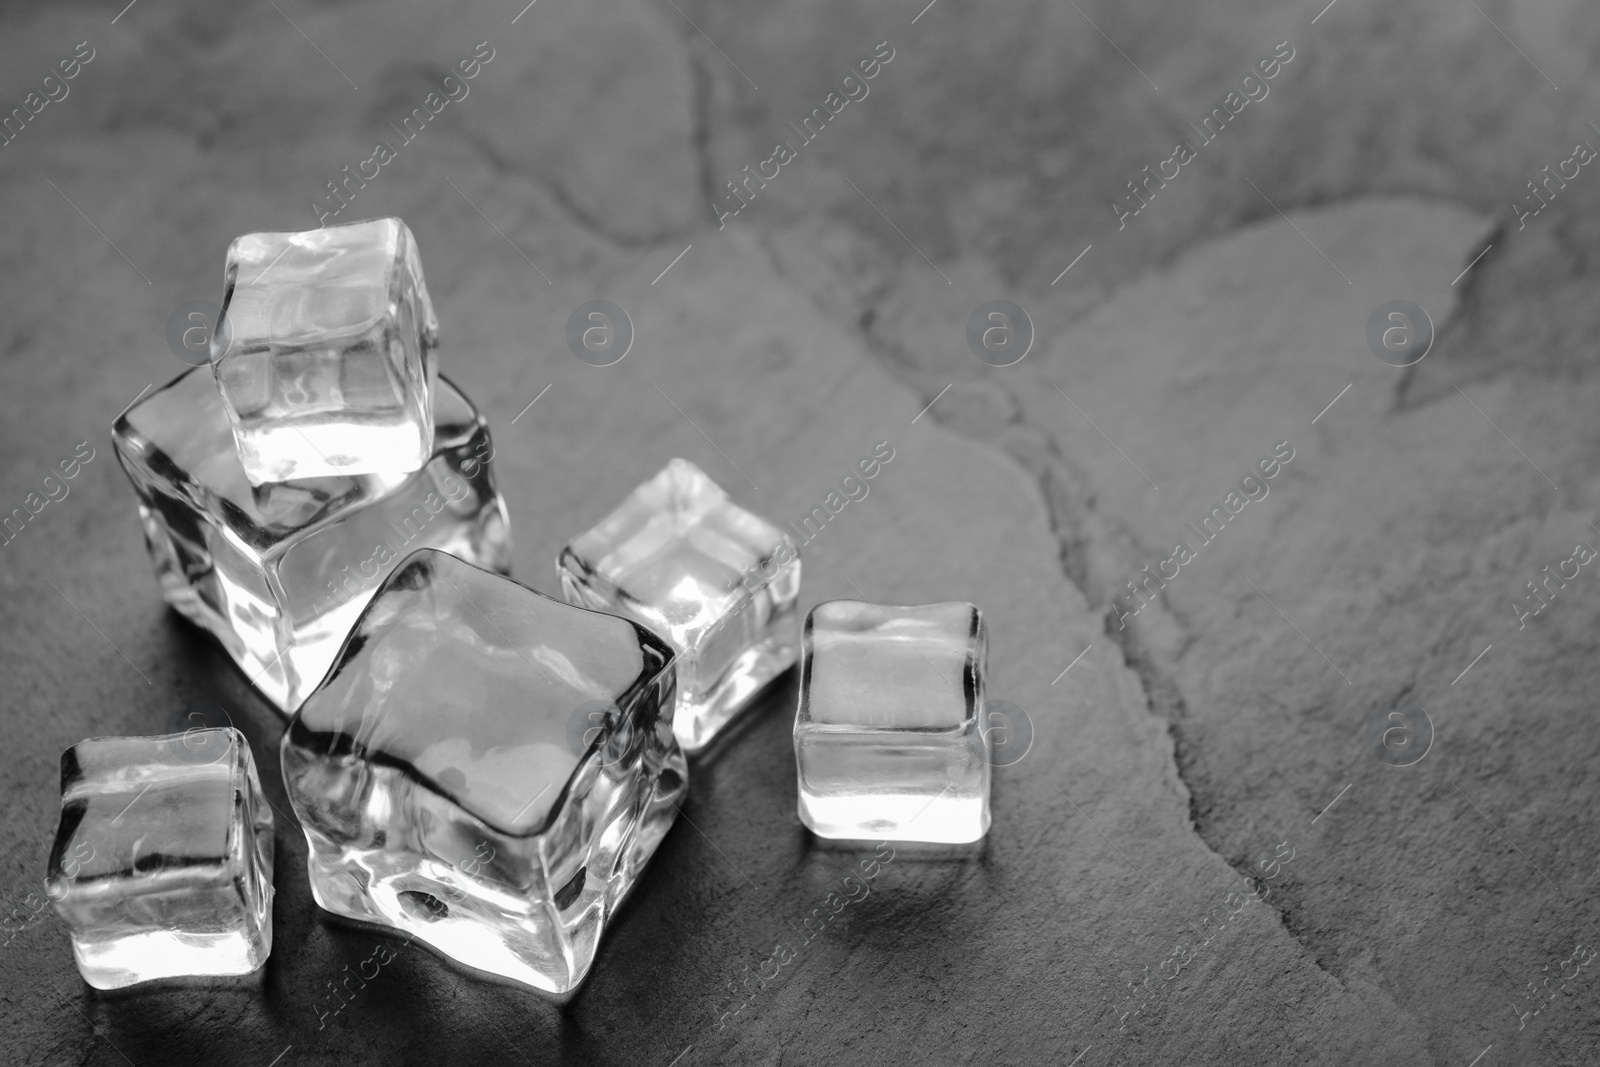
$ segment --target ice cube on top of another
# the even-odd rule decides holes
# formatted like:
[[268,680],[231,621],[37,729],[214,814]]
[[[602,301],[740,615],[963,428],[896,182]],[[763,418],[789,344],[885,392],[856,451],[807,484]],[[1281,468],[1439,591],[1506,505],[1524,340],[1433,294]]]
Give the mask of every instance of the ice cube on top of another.
[[971,714],[972,673],[977,667],[973,652],[979,616],[971,604],[955,602],[905,607],[881,607],[861,601],[839,600],[819,604],[810,617],[809,719],[816,723],[891,728],[951,728],[960,726]]
[[324,476],[408,472],[422,467],[432,452],[432,400],[438,327],[411,231],[399,218],[385,218],[300,232],[247,234],[234,240],[227,254],[223,318],[213,342],[214,373],[231,421],[241,464],[252,485]]
[[796,612],[801,566],[795,543],[778,527],[732,502],[726,492],[695,464],[676,457],[649,480],[638,486],[605,518],[564,547],[557,565],[568,602],[623,614],[644,623],[669,642],[678,653],[678,705],[674,723],[679,741],[690,753],[703,747],[765,684],[796,662],[799,646]]
[[47,888],[56,911],[68,923],[79,968],[89,985],[109,989],[151,979],[188,975],[237,975],[258,969],[270,953],[274,819],[261,790],[250,749],[241,734],[233,728],[195,728],[184,733],[152,737],[90,738],[62,754],[62,815],[49,861]]
[[628,619],[570,606],[433,549],[408,556],[384,582],[349,635],[331,671],[290,723],[281,747],[287,790],[308,839],[310,884],[319,905],[339,915],[401,929],[461,963],[563,996],[576,987],[590,968],[603,928],[670,827],[687,786],[687,764],[671,732],[675,680],[672,649],[647,628]]

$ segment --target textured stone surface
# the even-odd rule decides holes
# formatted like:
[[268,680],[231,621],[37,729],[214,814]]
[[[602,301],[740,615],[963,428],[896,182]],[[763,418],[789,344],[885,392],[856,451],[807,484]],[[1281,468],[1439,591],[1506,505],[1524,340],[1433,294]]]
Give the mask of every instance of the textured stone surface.
[[[735,6],[542,0],[538,4],[183,6],[0,8],[0,92],[7,109],[86,38],[96,57],[0,156],[4,509],[18,506],[83,439],[97,454],[0,554],[9,758],[4,762],[2,1060],[22,1064],[515,1062],[824,1064],[829,1063],[1395,1063],[1587,1063],[1600,1057],[1592,970],[1521,1028],[1512,1008],[1584,938],[1595,938],[1594,592],[1588,568],[1520,631],[1511,600],[1596,531],[1594,257],[1600,178],[1587,167],[1520,231],[1507,199],[1594,132],[1600,21],[1576,0],[1391,5],[1121,4]],[[313,200],[482,41],[495,56],[339,217],[403,216],[416,233],[442,325],[441,365],[492,418],[521,580],[554,591],[556,550],[673,454],[694,459],[745,505],[781,523],[801,517],[880,439],[896,456],[804,551],[803,609],[830,597],[979,603],[991,625],[990,693],[1029,710],[1037,736],[1024,761],[996,773],[992,834],[971,856],[901,854],[736,1017],[728,984],[754,972],[862,858],[810,840],[793,817],[793,673],[692,771],[691,800],[607,939],[583,993],[564,1009],[460,974],[421,948],[333,922],[312,905],[275,761],[280,723],[215,647],[160,606],[107,428],[139,390],[182,370],[163,340],[167,314],[185,299],[219,299],[222,251],[238,232],[314,226]],[[275,952],[260,982],[96,995],[77,980],[63,928],[33,913],[52,829],[59,750],[89,734],[154,733],[231,721],[248,735],[280,815]],[[1109,599],[1282,440],[1296,458],[1124,631]],[[870,87],[720,232],[707,202],[824,98],[882,40],[896,50]],[[1108,203],[1284,39],[1296,58],[1121,231]],[[1158,977],[1177,940],[1282,841],[1296,850],[1266,905],[1250,905],[1172,982]],[[1369,314],[1396,297],[1422,304],[1439,329],[1433,352],[1410,371],[1379,364],[1363,339]],[[965,349],[967,314],[997,296],[1027,307],[1039,336],[1022,364],[991,369]],[[638,336],[622,363],[594,369],[566,352],[566,316],[594,297],[626,307]],[[1364,723],[1409,699],[1428,710],[1437,740],[1417,766],[1387,767],[1360,746]],[[1112,1006],[1149,968],[1151,1003],[1120,1032]],[[371,967],[394,953],[336,1014],[328,983]]]

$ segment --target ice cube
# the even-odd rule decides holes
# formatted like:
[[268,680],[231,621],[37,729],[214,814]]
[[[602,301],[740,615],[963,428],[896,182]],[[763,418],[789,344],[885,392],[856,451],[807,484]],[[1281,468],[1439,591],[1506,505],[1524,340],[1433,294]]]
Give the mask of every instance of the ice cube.
[[184,733],[149,737],[90,738],[64,751],[61,762],[62,811],[48,866],[47,894],[70,929],[74,953],[84,980],[98,989],[113,989],[153,979],[192,975],[241,975],[261,968],[272,948],[273,815],[262,793],[249,745],[236,729],[195,728]]
[[492,446],[485,420],[445,378],[439,378],[434,407],[434,454],[426,466],[408,475],[366,475],[251,487],[240,467],[221,400],[204,368],[196,368],[142,399],[119,418],[113,431],[117,455],[138,493],[146,541],[164,597],[174,608],[217,637],[238,666],[287,715],[321,679],[353,622],[383,577],[411,550],[424,546],[442,548],[479,565],[508,572],[511,558],[507,517],[491,473]]
[[798,710],[794,730],[801,821],[821,837],[961,843],[979,840],[989,829],[990,757],[984,693],[986,633],[981,613],[971,603],[951,602],[919,606],[878,605],[850,599],[820,603],[805,620]]
[[412,233],[399,218],[385,218],[294,233],[253,233],[236,238],[227,254],[223,311],[227,327],[219,327],[213,349],[215,379],[222,393],[245,476],[253,484],[345,474],[404,473],[420,469],[433,453],[436,322]]
[[568,602],[628,616],[650,627],[678,653],[678,704],[674,720],[678,741],[689,753],[701,749],[764,685],[795,662],[799,648],[796,606],[802,570],[796,545],[782,530],[732,503],[725,492],[694,464],[674,457],[656,476],[635,489],[612,513],[564,547],[557,562],[561,583]]
[[[673,821],[687,786],[687,763],[672,734],[673,652],[649,630],[627,619],[573,607],[437,551],[421,549],[390,575],[349,636],[333,670],[292,719],[281,745],[286,788],[309,841],[309,879],[319,906],[348,918],[388,925],[422,940],[458,962],[562,996],[577,987],[590,969],[601,933]],[[595,706],[616,708],[615,715],[588,718]],[[585,740],[571,744],[575,719]]]

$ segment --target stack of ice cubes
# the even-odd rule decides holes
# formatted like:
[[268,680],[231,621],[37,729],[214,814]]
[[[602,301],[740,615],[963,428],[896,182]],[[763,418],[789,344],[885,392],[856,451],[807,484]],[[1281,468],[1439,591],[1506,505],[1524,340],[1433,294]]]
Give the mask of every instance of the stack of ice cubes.
[[438,328],[411,232],[400,219],[387,218],[299,233],[259,233],[237,238],[228,251],[222,319],[213,342],[213,372],[197,367],[135,403],[114,425],[115,449],[138,494],[145,538],[164,597],[174,608],[214,635],[247,676],[285,715],[293,712],[327,671],[343,638],[379,585],[404,556],[420,547],[440,548],[486,569],[510,573],[509,522],[489,464],[493,451],[486,421],[467,398],[435,369]]

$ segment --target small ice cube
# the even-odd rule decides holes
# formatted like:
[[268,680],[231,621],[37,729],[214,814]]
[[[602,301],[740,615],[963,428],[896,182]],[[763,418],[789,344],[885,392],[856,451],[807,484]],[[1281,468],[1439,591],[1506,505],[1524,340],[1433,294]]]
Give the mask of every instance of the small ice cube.
[[438,551],[422,550],[406,558],[379,590],[350,634],[332,670],[290,723],[281,747],[287,791],[308,838],[310,884],[318,904],[333,913],[402,930],[464,964],[562,996],[577,987],[588,971],[604,928],[670,826],[687,787],[687,764],[672,734],[673,652],[648,629],[627,619],[573,607]]
[[562,587],[568,602],[628,616],[650,627],[678,653],[678,704],[674,722],[680,744],[690,753],[702,749],[766,683],[795,663],[798,653],[796,604],[802,567],[794,542],[779,528],[732,503],[723,489],[694,464],[677,457],[651,479],[635,489],[611,514],[564,547],[557,564]]
[[432,398],[438,328],[411,231],[396,217],[293,233],[253,233],[236,238],[227,254],[223,311],[227,326],[217,331],[214,370],[233,429],[240,462],[251,485],[325,476],[410,472],[424,466],[433,450]]
[[986,633],[981,614],[972,604],[956,602],[906,607],[837,599],[816,606],[805,621],[798,711],[794,731],[801,820],[822,837],[961,843],[980,839],[989,829],[990,759],[984,693]]
[[231,728],[196,728],[180,734],[146,737],[90,738],[62,754],[62,816],[48,863],[47,894],[70,929],[74,953],[84,980],[98,989],[113,989],[148,980],[178,976],[247,974],[262,966],[272,946],[273,815],[261,791],[252,754],[242,734]]
[[146,542],[163,595],[172,607],[215,636],[246,675],[287,716],[324,676],[347,632],[383,578],[411,551],[424,546],[444,549],[479,565],[509,573],[511,555],[508,522],[490,467],[493,448],[485,419],[448,380],[440,376],[434,406],[434,454],[422,469],[405,475],[367,475],[250,486],[240,465],[220,396],[201,367],[146,395],[119,418],[112,433],[116,452],[138,495]]

